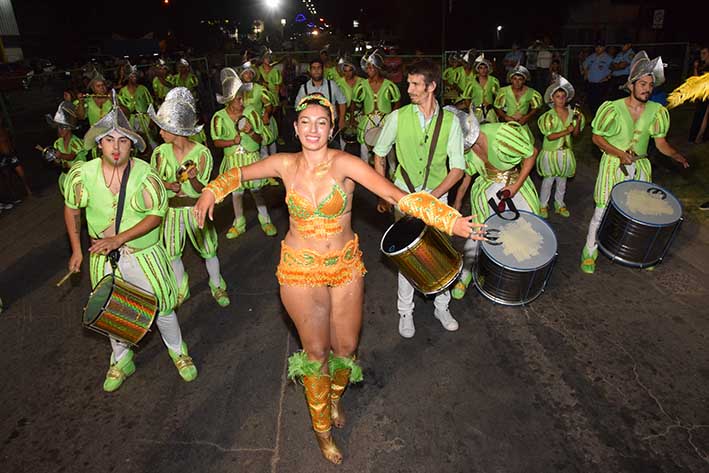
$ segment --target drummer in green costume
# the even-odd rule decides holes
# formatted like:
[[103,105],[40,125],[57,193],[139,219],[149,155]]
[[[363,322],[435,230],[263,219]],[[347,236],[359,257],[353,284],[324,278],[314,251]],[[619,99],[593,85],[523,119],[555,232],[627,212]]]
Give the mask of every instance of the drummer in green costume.
[[270,136],[270,142],[266,143],[268,146],[268,151],[264,154],[266,148],[262,146],[262,155],[275,154],[277,150],[276,142],[279,142],[279,133],[277,119],[281,114],[277,112],[282,110],[281,106],[281,89],[283,85],[283,80],[281,71],[272,64],[272,51],[267,47],[262,56],[262,62],[258,69],[261,81],[266,85],[266,90],[268,94],[269,102],[272,108],[269,120]]
[[[411,65],[408,70],[408,92],[412,103],[392,112],[386,118],[382,131],[374,148],[376,172],[386,176],[386,156],[396,143],[399,162],[394,177],[394,185],[407,192],[426,191],[444,203],[448,203],[448,190],[464,175],[465,161],[463,155],[463,137],[459,121],[453,113],[440,107],[435,97],[435,92],[440,79],[440,68],[431,61],[423,60]],[[414,304],[414,288],[403,274],[398,273],[397,309],[400,317],[398,330],[403,338],[412,338],[416,332],[413,318]],[[446,331],[458,331],[459,325],[449,311],[450,291],[446,290],[437,294],[434,299],[434,314]],[[427,171],[428,158],[440,116],[440,127],[430,166]],[[379,212],[387,211],[389,207],[386,202],[380,200],[378,207]]]
[[184,87],[188,89],[196,100],[198,100],[198,89],[199,81],[196,75],[192,71],[190,64],[186,59],[182,58],[177,62],[177,73],[172,75],[167,78],[168,83],[173,87]]
[[548,218],[548,206],[552,187],[556,182],[556,190],[554,198],[555,212],[563,217],[570,217],[569,212],[564,201],[567,179],[575,175],[576,161],[572,146],[572,137],[577,138],[585,126],[585,117],[581,112],[571,108],[569,104],[574,97],[575,91],[572,85],[562,76],[558,76],[556,80],[545,90],[544,101],[549,105],[550,109],[538,118],[538,127],[544,138],[541,151],[537,159],[536,165],[537,171],[543,178],[540,193],[540,216]]
[[338,72],[337,65],[332,59],[327,48],[323,48],[319,53],[319,56],[322,62],[323,66],[323,77],[328,80],[336,81],[339,76]]
[[476,56],[476,52],[474,49],[470,49],[461,57],[461,66],[456,77],[456,85],[459,92],[458,96],[455,100],[456,103],[462,99],[465,92],[471,85],[471,83],[476,79],[476,73],[474,69],[474,61]]
[[189,296],[189,280],[182,261],[182,255],[187,237],[205,262],[209,278],[209,285],[212,295],[220,306],[224,307],[230,303],[226,290],[226,284],[220,273],[220,266],[217,254],[218,239],[214,226],[210,221],[200,230],[191,211],[204,186],[210,179],[213,163],[212,155],[208,148],[189,139],[200,132],[202,126],[197,126],[197,114],[194,99],[188,89],[179,86],[168,93],[165,100],[156,113],[151,105],[148,110],[149,116],[161,130],[160,134],[166,142],[153,150],[151,164],[162,180],[167,191],[168,208],[163,225],[163,241],[174,272],[179,290],[178,303],[183,303]]
[[127,64],[128,72],[128,81],[120,90],[118,97],[119,103],[129,114],[129,120],[131,124],[147,141],[150,148],[153,149],[158,145],[150,129],[150,119],[147,113],[148,106],[153,104],[153,99],[149,91],[145,86],[138,83],[138,78],[139,72],[136,65]]
[[168,81],[168,65],[164,59],[160,58],[155,66],[155,76],[152,82],[152,86],[157,106],[162,102],[169,91],[173,86]]
[[530,72],[523,66],[518,64],[508,72],[507,81],[511,84],[501,88],[495,97],[494,107],[500,121],[505,122],[515,121],[521,125],[531,134],[529,130],[528,123],[541,108],[543,101],[542,97],[539,92],[525,84],[530,80]]
[[359,119],[358,130],[358,140],[360,144],[360,156],[363,161],[369,162],[369,149],[365,141],[365,134],[369,129],[381,126],[386,116],[394,110],[399,109],[400,91],[395,84],[382,76],[384,65],[383,58],[378,49],[368,55],[364,55],[360,62],[361,68],[367,73],[367,79],[357,83],[353,89],[352,101],[360,105],[362,112]]
[[[516,122],[479,124],[473,115],[458,111],[458,116],[463,124],[466,147],[470,148],[466,154],[467,174],[457,192],[454,207],[459,209],[473,175],[478,174],[470,191],[471,213],[475,215],[478,223],[483,223],[493,211],[488,202],[491,198],[495,202],[501,201],[499,196],[508,191],[510,198],[517,209],[539,214],[539,197],[529,176],[534,168],[537,151],[531,134],[522,126]],[[477,250],[477,241],[467,240],[464,247],[464,263],[463,270],[452,291],[452,298],[462,299],[472,279],[472,268]]]
[[340,132],[340,147],[344,152],[346,145],[344,134],[351,133],[354,128],[356,134],[356,126],[359,114],[359,110],[353,100],[353,93],[358,84],[366,80],[355,74],[356,66],[349,54],[346,54],[338,60],[338,69],[340,73],[335,81],[345,97],[346,101],[345,126]]
[[[89,269],[92,286],[96,285],[104,276],[112,272],[108,254],[116,249],[120,255],[115,275],[155,295],[159,308],[156,323],[169,354],[184,381],[193,381],[197,376],[197,370],[187,350],[174,309],[177,301],[177,289],[174,275],[163,246],[160,244],[161,224],[167,208],[167,195],[159,177],[148,164],[131,156],[134,147],[140,152],[145,150],[145,142],[132,128],[117,103],[114,95],[112,109],[87,132],[83,143],[87,149],[99,146],[102,158],[77,164],[70,170],[65,187],[65,220],[72,250],[68,266],[70,271],[80,272],[83,259],[80,236],[81,228],[81,208],[85,209],[89,235],[91,239]],[[110,337],[112,353],[103,388],[107,392],[115,391],[135,371],[134,354],[127,344]],[[122,184],[125,188],[124,208],[118,232],[115,227],[118,202]]]
[[462,70],[461,59],[458,53],[454,53],[449,56],[446,69],[443,72],[442,77],[444,84],[444,93],[443,97],[444,101],[444,105],[447,105],[455,103],[461,92],[458,87],[457,84],[459,80],[459,75]]
[[690,165],[683,156],[667,142],[666,137],[670,124],[670,118],[667,109],[659,104],[650,100],[653,88],[664,83],[664,66],[660,57],[650,60],[645,51],[640,51],[633,58],[626,87],[630,94],[627,98],[604,102],[598,110],[591,125],[593,130],[593,143],[603,151],[594,192],[595,210],[589,226],[586,243],[582,252],[581,271],[590,274],[594,272],[598,253],[596,235],[609,200],[611,191],[615,184],[630,179],[651,182],[652,178],[651,164],[647,156],[647,150],[650,138],[654,139],[655,145],[660,152],[676,161],[686,168]]
[[492,67],[492,63],[482,54],[475,59],[474,66],[476,77],[470,82],[462,94],[462,98],[467,101],[466,108],[472,105],[476,117],[480,123],[493,123],[498,121],[493,105],[497,94],[500,89],[500,85],[498,79],[490,75]]
[[48,124],[53,127],[57,128],[58,137],[52,146],[56,152],[61,168],[61,172],[58,183],[61,195],[64,196],[64,186],[68,172],[73,166],[79,162],[86,161],[86,155],[83,140],[73,134],[73,130],[77,128],[77,121],[76,110],[72,102],[64,101],[59,106],[54,116],[48,114],[45,116]]
[[[231,68],[223,68],[220,74],[223,94],[217,94],[217,102],[226,106],[214,114],[211,121],[211,136],[215,147],[224,149],[224,156],[219,173],[222,174],[232,168],[244,166],[257,162],[260,158],[259,149],[263,140],[268,139],[269,129],[263,123],[260,115],[252,105],[245,105],[245,95],[255,84],[242,82],[235,70]],[[278,231],[271,221],[261,189],[268,182],[264,179],[246,181],[237,191],[231,192],[235,218],[226,235],[228,239],[235,239],[246,232],[246,220],[243,214],[243,194],[246,189],[250,190],[258,211],[258,219],[265,234],[274,237]]]
[[239,69],[239,76],[241,80],[245,85],[243,95],[244,106],[253,110],[259,115],[261,121],[268,132],[262,135],[263,139],[260,144],[260,156],[265,157],[269,155],[269,145],[273,148],[274,154],[276,150],[275,143],[278,137],[278,130],[276,121],[271,119],[274,108],[274,102],[277,106],[277,97],[271,95],[265,87],[255,81],[258,75],[258,71],[253,62],[249,60],[243,63]]

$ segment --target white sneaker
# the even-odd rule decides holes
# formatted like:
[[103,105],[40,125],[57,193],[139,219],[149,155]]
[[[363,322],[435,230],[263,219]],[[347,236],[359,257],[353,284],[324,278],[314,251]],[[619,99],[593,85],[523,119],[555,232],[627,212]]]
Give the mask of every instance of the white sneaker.
[[0,209],[7,210],[14,208],[13,207],[13,205],[9,203],[0,203]]
[[402,337],[407,338],[412,338],[415,333],[415,329],[414,322],[412,314],[400,314],[399,328],[399,332]]
[[448,331],[454,331],[458,330],[459,326],[458,322],[454,319],[449,310],[441,311],[434,309],[434,315],[441,323],[444,328]]

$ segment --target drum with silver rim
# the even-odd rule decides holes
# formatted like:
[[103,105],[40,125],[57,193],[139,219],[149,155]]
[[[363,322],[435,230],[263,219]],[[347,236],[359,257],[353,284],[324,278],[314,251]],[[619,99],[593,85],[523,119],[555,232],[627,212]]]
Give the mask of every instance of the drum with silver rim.
[[515,212],[507,211],[500,214],[493,214],[485,221],[487,241],[482,241],[478,247],[477,259],[473,274],[473,282],[483,296],[494,302],[510,306],[523,305],[533,301],[543,292],[550,277],[557,255],[557,241],[555,233],[545,221],[531,212],[520,210],[518,219],[512,220]]
[[616,184],[611,191],[609,202],[598,230],[597,237],[599,251],[615,262],[628,266],[642,268],[656,265],[662,261],[676,235],[683,220],[683,211],[681,203],[672,193],[658,185],[651,182],[628,180]]

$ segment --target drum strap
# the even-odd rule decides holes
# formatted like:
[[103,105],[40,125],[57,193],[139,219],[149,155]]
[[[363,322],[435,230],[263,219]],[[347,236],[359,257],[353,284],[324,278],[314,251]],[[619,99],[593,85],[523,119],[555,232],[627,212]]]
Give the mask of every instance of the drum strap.
[[[426,189],[433,157],[442,125],[444,112],[439,106],[439,111],[432,136],[427,163],[426,165],[422,190]],[[403,166],[400,166],[402,178],[403,178],[407,187],[411,193],[416,192],[416,190],[408,174]]]
[[[124,207],[126,194],[127,184],[130,174],[131,164],[130,159],[123,173],[118,199],[116,212],[115,225],[115,234],[118,235]],[[113,271],[115,272],[120,256],[118,249],[113,249],[108,255]]]

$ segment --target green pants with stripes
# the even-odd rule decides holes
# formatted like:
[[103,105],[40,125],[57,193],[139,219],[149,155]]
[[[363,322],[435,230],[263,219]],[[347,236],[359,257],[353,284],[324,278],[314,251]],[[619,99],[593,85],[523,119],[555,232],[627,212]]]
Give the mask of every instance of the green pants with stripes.
[[626,170],[630,171],[627,176],[622,171],[619,158],[608,154],[604,153],[599,166],[599,170],[594,191],[594,200],[597,208],[605,208],[610,198],[610,194],[613,187],[620,182],[633,179],[648,182],[652,182],[652,170],[650,161],[646,158],[639,158],[630,166],[626,166]]
[[205,260],[216,256],[218,244],[217,234],[212,222],[207,219],[203,228],[200,229],[192,211],[193,207],[181,207],[179,208],[169,208],[165,216],[163,223],[163,238],[164,244],[169,260],[173,261],[181,258],[186,242],[186,237],[188,237],[194,247]]

